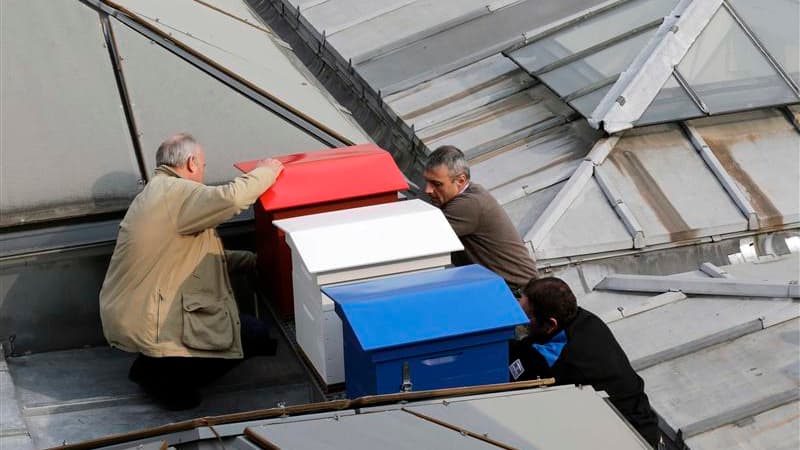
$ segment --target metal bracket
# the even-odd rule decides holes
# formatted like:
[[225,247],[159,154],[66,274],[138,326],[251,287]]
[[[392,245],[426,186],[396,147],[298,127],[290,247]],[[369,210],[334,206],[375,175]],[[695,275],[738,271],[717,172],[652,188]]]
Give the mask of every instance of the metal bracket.
[[400,392],[408,392],[412,391],[413,387],[413,383],[411,382],[410,369],[408,362],[404,360],[402,370],[402,383],[400,387]]

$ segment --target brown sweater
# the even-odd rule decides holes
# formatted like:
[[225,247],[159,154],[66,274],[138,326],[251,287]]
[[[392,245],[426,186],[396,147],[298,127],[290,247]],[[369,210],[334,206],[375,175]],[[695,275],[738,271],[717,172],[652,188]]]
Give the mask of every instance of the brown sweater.
[[465,248],[465,253],[453,255],[454,265],[463,265],[473,263],[479,264],[491,270],[500,276],[513,287],[522,287],[531,279],[538,275],[535,263],[506,212],[488,191],[480,185],[471,183],[468,188],[445,204],[441,209]]

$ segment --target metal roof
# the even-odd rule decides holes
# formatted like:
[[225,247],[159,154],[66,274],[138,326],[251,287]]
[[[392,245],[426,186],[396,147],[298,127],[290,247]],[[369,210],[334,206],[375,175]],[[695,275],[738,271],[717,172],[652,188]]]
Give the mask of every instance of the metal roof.
[[524,69],[544,82],[597,126],[613,133],[634,126],[797,102],[800,97],[797,80],[800,75],[797,55],[799,51],[797,31],[800,27],[800,6],[794,2],[772,1],[757,9],[751,2],[710,0],[622,0],[600,5],[560,22],[529,32],[524,43],[517,45],[505,53]]
[[[761,257],[752,262],[718,267],[707,264],[695,271],[666,276],[629,277],[625,275],[608,274],[599,284],[584,289],[580,283],[570,283],[578,296],[580,305],[604,319],[645,381],[645,388],[655,409],[665,422],[674,439],[681,439],[691,448],[723,448],[770,443],[776,448],[795,448],[797,440],[800,376],[797,359],[800,348],[800,292],[796,290],[800,264],[800,252],[785,255]],[[737,284],[738,290],[717,289],[721,285]],[[783,296],[776,294],[772,286],[783,285]],[[740,426],[753,432],[747,435]]]
[[[415,145],[400,149],[420,161],[439,144],[461,145],[471,162],[473,180],[486,185],[508,212],[545,273],[557,273],[583,294],[580,301],[609,321],[634,362],[655,389],[655,406],[675,431],[688,427],[692,441],[718,446],[727,439],[719,434],[723,422],[728,407],[741,414],[739,406],[723,404],[709,417],[702,416],[702,407],[688,407],[697,416],[678,421],[668,402],[687,396],[676,384],[662,388],[655,375],[663,363],[696,353],[703,361],[685,367],[699,381],[720,379],[728,366],[711,364],[713,347],[751,333],[760,336],[753,348],[770,348],[778,338],[769,326],[796,327],[797,300],[732,299],[719,293],[732,286],[746,291],[783,288],[787,295],[794,292],[787,280],[744,282],[744,272],[757,271],[762,265],[724,267],[738,277],[735,281],[695,285],[660,279],[652,285],[710,289],[705,295],[669,291],[648,293],[592,290],[605,276],[620,274],[666,275],[697,269],[703,262],[754,261],[756,251],[776,254],[780,238],[797,235],[800,219],[800,105],[792,86],[798,40],[790,38],[797,15],[788,13],[796,2],[769,2],[759,9],[738,1],[675,0],[560,3],[559,14],[508,21],[498,11],[529,6],[524,0],[453,23],[449,17],[431,25],[441,12],[424,2],[402,2],[402,9],[419,7],[418,16],[427,31],[383,45],[386,50],[367,59],[351,58],[372,45],[356,38],[329,40],[323,19],[312,11],[346,4],[337,0],[297,3],[283,0],[248,0],[260,12],[272,8],[298,31],[299,40],[319,51],[316,55],[354,87],[351,94],[392,120],[399,135],[404,132]],[[754,411],[752,427],[764,438],[736,434],[751,442],[791,442],[768,427],[781,422],[774,412]],[[367,20],[352,19],[365,36],[404,23],[376,3]],[[478,24],[495,22],[513,37],[500,45]],[[758,390],[742,404],[769,404],[780,392]],[[459,30],[468,23],[484,41],[463,39]],[[703,279],[708,273],[699,270],[674,277]],[[797,360],[788,353],[772,358],[770,364]],[[601,135],[588,124],[600,125],[616,134]],[[763,84],[763,75],[774,76],[781,84]],[[786,432],[796,430],[797,420],[788,418],[793,426],[775,427]],[[709,88],[720,82],[724,96]],[[786,89],[793,95],[765,95]],[[780,86],[777,91],[763,91],[764,86]],[[652,328],[653,339],[641,338]],[[781,26],[764,27],[773,20]]]
[[396,449],[419,448],[431,449],[492,448],[546,449],[559,448],[591,448],[599,442],[616,449],[647,449],[647,445],[618,414],[603,394],[588,387],[565,386],[512,390],[508,384],[446,390],[372,396],[354,400],[342,400],[318,404],[284,407],[181,422],[159,429],[142,430],[102,441],[98,440],[77,444],[76,448],[146,448],[154,443],[164,443],[180,449],[222,443],[228,448],[247,449],[368,449],[379,448]]

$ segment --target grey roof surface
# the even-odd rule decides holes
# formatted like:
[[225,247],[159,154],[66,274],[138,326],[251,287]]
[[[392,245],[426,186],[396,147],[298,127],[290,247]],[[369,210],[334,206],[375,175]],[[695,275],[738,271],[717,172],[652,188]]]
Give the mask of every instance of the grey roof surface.
[[[268,419],[255,419],[214,425],[214,432],[223,439],[227,448],[336,449],[406,449],[413,448],[436,449],[477,449],[516,448],[520,449],[591,448],[601,442],[610,448],[627,449],[644,449],[648,446],[623,420],[607,401],[604,394],[596,392],[590,387],[561,386],[557,387],[447,397],[431,400],[411,400],[388,403],[380,406],[354,407],[332,412],[319,412]],[[209,439],[216,439],[210,428],[200,426],[191,432],[165,432],[148,438],[118,444],[118,448],[163,441],[178,448],[186,448]]]
[[[723,296],[695,295],[666,291],[660,294],[600,290],[599,286],[586,290],[572,282],[572,287],[579,296],[579,304],[604,319],[645,381],[645,388],[653,406],[675,436],[679,436],[692,448],[796,448],[800,418],[797,414],[800,398],[800,294],[790,298],[743,297],[735,293]],[[753,262],[718,267],[731,277],[725,280],[747,282],[796,282],[800,276],[800,254],[794,253],[776,257],[763,257]],[[677,289],[681,280],[712,280],[706,273],[699,271],[651,278]]]
[[[243,362],[233,370],[204,390],[204,401],[196,408],[177,412],[167,410],[158,405],[137,385],[127,379],[127,372],[136,355],[105,347],[101,347],[43,353],[11,358],[8,362],[8,371],[0,370],[1,395],[10,394],[11,402],[2,396],[2,435],[29,436],[36,449],[84,441],[198,417],[275,407],[280,401],[288,405],[307,403],[312,400],[311,388],[304,370],[285,341],[281,340],[277,355],[273,357],[255,357]],[[12,408],[18,408],[17,416],[13,414]]]

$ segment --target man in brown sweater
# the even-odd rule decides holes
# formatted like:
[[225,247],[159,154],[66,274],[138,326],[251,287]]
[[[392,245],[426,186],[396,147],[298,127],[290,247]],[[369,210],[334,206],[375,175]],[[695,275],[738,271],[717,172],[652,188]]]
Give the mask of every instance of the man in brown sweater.
[[538,276],[534,261],[522,241],[521,237],[503,208],[485,188],[470,181],[470,170],[463,153],[458,148],[451,146],[443,146],[436,149],[429,157],[425,167],[426,193],[430,196],[432,203],[440,208],[464,246],[464,252],[455,254],[453,260],[454,265],[479,264],[491,270],[503,278],[511,288],[515,295],[519,296],[519,291],[529,280]]

